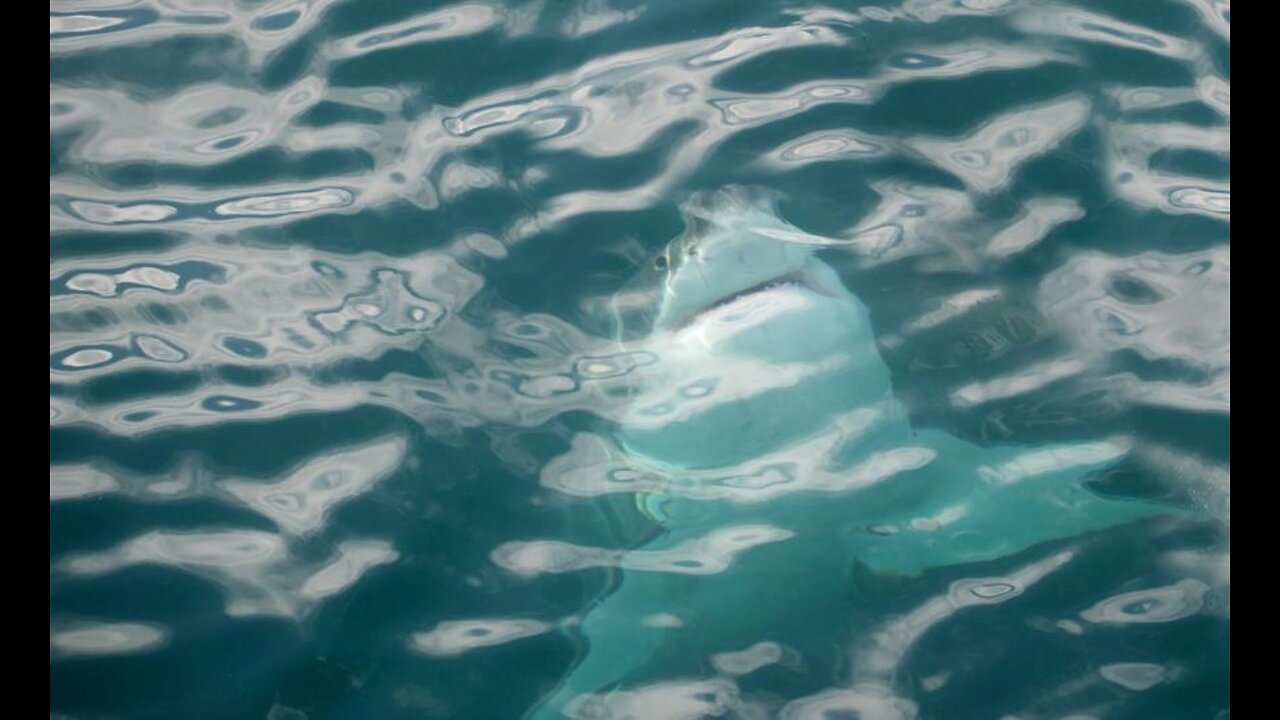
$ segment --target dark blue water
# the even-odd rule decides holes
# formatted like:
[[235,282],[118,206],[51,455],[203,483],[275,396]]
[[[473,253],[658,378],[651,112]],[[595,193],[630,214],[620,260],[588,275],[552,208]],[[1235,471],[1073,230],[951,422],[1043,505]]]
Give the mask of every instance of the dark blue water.
[[[50,714],[59,718],[517,718],[536,711],[598,718],[1230,718],[1230,5],[1212,0],[1107,3],[971,0],[840,3],[553,1],[456,4],[347,1],[54,0],[50,15]],[[913,433],[941,433],[978,448],[1116,448],[1084,480],[1089,494],[1160,510],[1078,533],[956,560],[958,510],[895,524],[868,511],[901,477],[837,491],[843,471],[799,472],[813,520],[772,514],[773,502],[720,501],[773,533],[729,552],[715,543],[726,521],[690,528],[666,502],[702,504],[706,472],[684,458],[639,492],[567,487],[563,467],[580,467],[583,437],[607,443],[655,387],[631,386],[666,337],[653,327],[665,285],[704,229],[698,194],[734,187],[775,198],[767,210],[796,230],[772,239],[808,248],[868,310],[874,344],[847,349],[881,356]],[[843,544],[824,545],[812,572],[785,551],[815,532],[841,538],[939,537],[926,567],[888,566]],[[591,642],[593,622],[617,612],[628,585],[670,579],[634,618],[636,653]],[[795,389],[789,365],[686,363],[671,387],[703,377]],[[587,657],[617,650],[613,681],[566,704],[559,699]],[[765,608],[782,577],[796,589],[796,604]],[[712,632],[727,618],[751,618],[759,634]],[[739,589],[727,600],[701,600],[719,582]],[[799,347],[835,330],[806,325]]]

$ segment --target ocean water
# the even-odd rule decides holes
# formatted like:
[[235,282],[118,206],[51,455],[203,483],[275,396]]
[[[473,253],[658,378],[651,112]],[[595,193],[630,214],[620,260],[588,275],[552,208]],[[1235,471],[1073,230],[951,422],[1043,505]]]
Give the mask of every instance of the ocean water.
[[[447,4],[380,0],[50,0],[50,718],[519,718],[535,712],[605,718],[1230,718],[1230,3],[1212,0],[1123,1],[915,0],[858,3],[554,0]],[[886,568],[841,545],[809,574],[785,554],[806,532],[897,541],[915,531],[945,538],[955,513],[890,527],[863,504],[868,489],[794,493],[817,501],[811,522],[771,515],[772,499],[750,505],[773,534],[724,552],[711,525],[674,560],[663,540],[693,531],[647,506],[646,497],[694,492],[699,476],[637,493],[564,483],[585,439],[607,441],[645,395],[627,383],[647,372],[664,285],[708,220],[697,199],[716,192],[748,192],[790,228],[775,241],[808,248],[867,309],[872,353],[881,356],[912,431],[988,448],[1119,447],[1086,481],[1087,492],[1162,512],[961,562],[940,540],[928,568]],[[624,591],[666,577],[672,592],[649,601],[632,634],[591,647],[591,621],[616,611]],[[616,681],[566,705],[554,699],[593,653],[617,652]],[[827,603],[764,608],[778,569],[801,597],[821,588]],[[763,617],[761,633],[711,634],[728,617]],[[626,664],[632,641],[669,649],[661,661]],[[686,372],[735,380],[733,366],[706,362]],[[740,592],[712,603],[699,590],[731,582]],[[798,347],[835,332],[804,325]],[[785,371],[765,362],[769,382],[792,388]]]

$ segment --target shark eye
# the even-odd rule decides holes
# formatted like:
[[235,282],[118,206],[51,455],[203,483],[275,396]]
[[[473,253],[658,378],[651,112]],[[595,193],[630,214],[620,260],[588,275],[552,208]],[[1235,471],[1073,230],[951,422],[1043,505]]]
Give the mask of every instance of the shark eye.
[[654,264],[655,270],[659,272],[665,271],[668,267],[668,260],[666,255],[660,255],[655,259]]

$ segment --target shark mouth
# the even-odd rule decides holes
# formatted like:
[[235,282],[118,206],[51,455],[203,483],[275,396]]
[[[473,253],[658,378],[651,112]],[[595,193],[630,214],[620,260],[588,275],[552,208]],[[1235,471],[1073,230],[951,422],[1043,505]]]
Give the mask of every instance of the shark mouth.
[[697,309],[687,314],[678,324],[677,329],[681,329],[688,326],[700,317],[743,300],[754,295],[785,289],[800,289],[819,294],[828,294],[818,284],[813,282],[808,273],[797,271],[762,282],[725,296],[706,306]]

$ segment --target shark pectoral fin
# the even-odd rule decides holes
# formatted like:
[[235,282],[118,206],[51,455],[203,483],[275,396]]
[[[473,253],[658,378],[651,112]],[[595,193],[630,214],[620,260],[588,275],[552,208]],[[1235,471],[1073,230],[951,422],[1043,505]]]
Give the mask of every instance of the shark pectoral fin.
[[934,567],[984,562],[1015,554],[1042,543],[1075,537],[1148,517],[1179,512],[1176,508],[1145,502],[1103,498],[1082,487],[1040,498],[1026,492],[987,499],[992,507],[979,509],[961,519],[945,524],[939,524],[931,520],[908,524],[890,535],[880,536],[869,534],[858,543],[854,558],[878,573],[914,576]]
[[901,516],[858,536],[853,557],[875,572],[916,576],[928,568],[989,561],[1012,555],[1045,542],[1071,538],[1144,518],[1185,512],[1172,506],[1142,500],[1106,497],[1089,490],[1083,483],[1090,475],[1113,464],[1120,454],[1112,454],[1100,443],[1042,450],[997,464],[944,468],[934,479],[944,486],[911,516]]
[[561,517],[560,537],[569,542],[589,546],[602,546],[628,548],[642,545],[662,530],[638,505],[638,495],[631,493],[609,493],[591,498],[575,498],[559,509]]

